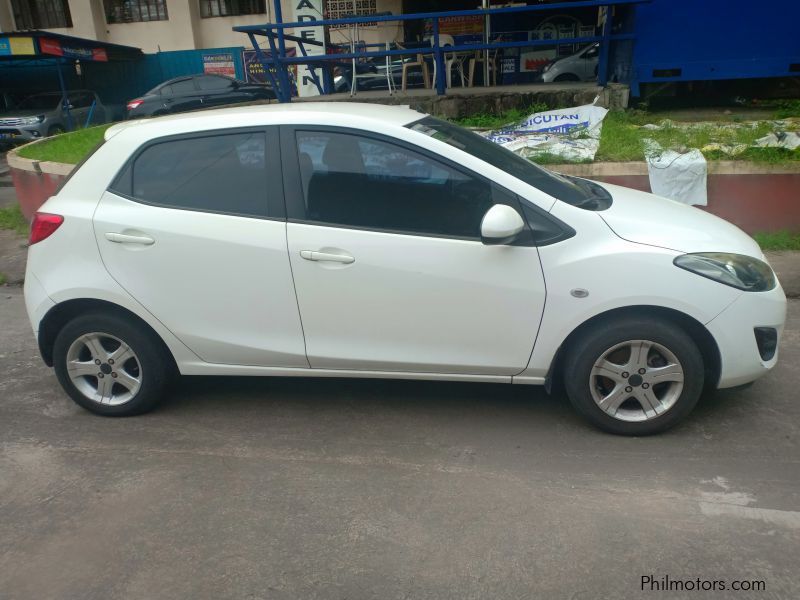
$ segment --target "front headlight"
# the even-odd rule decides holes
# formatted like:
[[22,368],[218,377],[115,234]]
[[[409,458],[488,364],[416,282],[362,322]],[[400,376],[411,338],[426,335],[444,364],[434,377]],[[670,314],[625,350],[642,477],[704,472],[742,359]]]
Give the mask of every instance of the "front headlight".
[[27,125],[32,125],[40,123],[44,121],[45,117],[44,115],[38,115],[40,116],[27,117],[22,120],[22,124]]
[[749,256],[725,253],[691,253],[676,257],[673,262],[676,266],[726,285],[745,291],[759,292],[771,290],[776,286],[777,280],[770,266],[764,262]]
[[542,70],[542,73],[545,73],[550,70],[554,63],[552,62],[547,62],[549,63],[545,64]]

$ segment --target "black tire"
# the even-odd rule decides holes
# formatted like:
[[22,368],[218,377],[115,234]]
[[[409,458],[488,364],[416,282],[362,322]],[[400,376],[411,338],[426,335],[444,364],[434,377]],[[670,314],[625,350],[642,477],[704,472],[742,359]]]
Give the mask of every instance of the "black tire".
[[[599,323],[586,330],[568,347],[562,373],[567,394],[574,408],[596,427],[614,434],[638,436],[658,433],[669,429],[687,416],[694,408],[703,390],[704,382],[704,364],[701,352],[690,336],[676,325],[669,322],[642,318],[627,318],[605,323]],[[632,340],[647,340],[662,346],[674,355],[683,371],[683,386],[674,403],[662,413],[643,421],[628,421],[616,418],[602,409],[593,398],[592,389],[597,379],[592,377],[592,370],[595,364],[609,349]],[[635,410],[639,400],[632,399],[627,401]],[[666,384],[653,384],[652,392],[656,392],[657,386]]]
[[47,135],[49,137],[64,133],[65,129],[62,127],[57,125],[53,125],[55,126],[51,126],[48,130]]
[[[56,336],[53,349],[54,367],[59,382],[68,395],[80,406],[96,414],[106,416],[128,416],[141,414],[152,410],[161,400],[174,372],[173,362],[159,339],[151,332],[121,316],[105,313],[89,313],[69,321]],[[98,333],[114,337],[128,345],[135,355],[135,361],[139,363],[137,371],[141,380],[137,391],[129,400],[117,405],[103,404],[86,396],[78,388],[69,375],[67,367],[68,353],[72,344],[82,336],[91,333]],[[91,386],[93,379],[92,375],[84,378]],[[98,378],[94,378],[95,388],[99,382]]]
[[576,75],[571,73],[564,73],[555,77],[553,81],[556,82],[579,82],[580,78]]

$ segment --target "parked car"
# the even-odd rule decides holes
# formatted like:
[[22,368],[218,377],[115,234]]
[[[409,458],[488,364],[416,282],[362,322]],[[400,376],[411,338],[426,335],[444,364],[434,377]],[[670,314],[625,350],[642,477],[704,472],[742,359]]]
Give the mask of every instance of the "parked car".
[[196,75],[187,77],[180,77],[169,80],[155,87],[142,96],[127,102],[127,118],[155,116],[245,102],[276,98],[271,86],[260,84],[251,84],[220,75]]
[[[373,58],[365,61],[355,63],[358,76],[356,83],[357,91],[388,90],[387,66],[384,58]],[[334,76],[334,91],[338,93],[351,92],[352,70],[351,62],[337,67]],[[402,68],[403,62],[416,60],[416,57],[406,56],[396,56],[391,59],[389,67],[394,88],[400,91],[402,83]],[[407,70],[407,88],[421,88],[426,87],[421,67]],[[432,65],[429,70],[432,75]]]
[[690,413],[704,388],[726,388],[752,382],[774,367],[786,309],[785,295],[757,244],[735,226],[695,208],[630,189],[554,174],[470,131],[406,108],[354,103],[305,103],[235,108],[113,125],[104,141],[33,219],[25,285],[26,306],[44,358],[65,390],[79,405],[101,415],[131,415],[156,406],[172,374],[368,377],[555,385],[562,382],[574,407],[598,427],[620,434],[648,434],[669,428]]
[[540,78],[544,82],[581,81],[594,81],[597,77],[599,54],[599,43],[594,43],[572,55],[553,61],[544,66]]
[[16,142],[26,142],[64,132],[70,129],[70,119],[73,127],[86,126],[91,111],[91,119],[87,124],[99,124],[107,122],[107,111],[95,92],[88,90],[74,90],[67,93],[66,97],[60,92],[47,92],[30,95],[19,102],[15,107],[0,114],[0,140]]

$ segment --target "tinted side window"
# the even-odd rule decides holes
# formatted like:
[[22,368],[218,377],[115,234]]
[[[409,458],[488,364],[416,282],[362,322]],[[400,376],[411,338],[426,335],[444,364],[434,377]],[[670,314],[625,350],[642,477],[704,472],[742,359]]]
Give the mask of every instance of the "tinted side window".
[[94,98],[89,93],[78,92],[71,95],[69,99],[74,108],[85,108],[90,106]]
[[261,132],[253,132],[189,138],[158,143],[147,148],[137,157],[132,167],[132,181],[130,193],[135,199],[167,207],[263,217],[267,215],[268,186],[267,181],[265,135]]
[[195,86],[193,80],[187,78],[186,80],[178,81],[163,87],[161,93],[164,95],[191,94],[196,92]]
[[297,132],[297,142],[302,186],[307,219],[329,224],[414,233],[479,238],[482,217],[492,204],[491,188],[488,183],[455,170],[426,156],[393,144],[356,135],[324,132]]
[[226,89],[232,86],[232,81],[223,77],[213,76],[204,76],[198,78],[197,81],[200,89],[209,91],[212,90],[219,90]]

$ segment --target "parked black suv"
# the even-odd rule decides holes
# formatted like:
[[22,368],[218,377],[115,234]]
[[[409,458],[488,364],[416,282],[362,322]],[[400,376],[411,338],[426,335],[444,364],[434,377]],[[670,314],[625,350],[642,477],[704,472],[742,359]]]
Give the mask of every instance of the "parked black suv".
[[196,75],[168,80],[149,91],[145,95],[127,102],[127,116],[131,118],[160,115],[265,99],[275,98],[274,92],[269,86],[258,84],[250,84],[220,75]]

